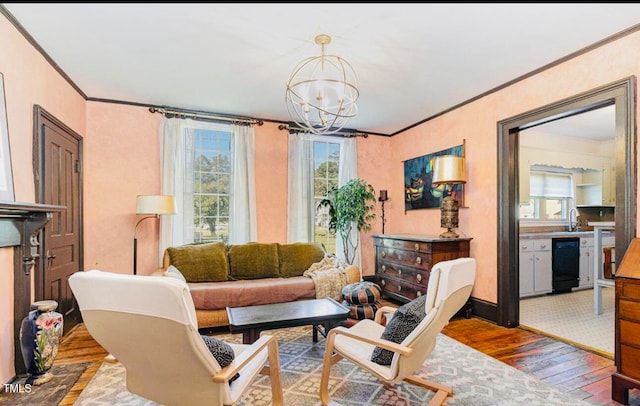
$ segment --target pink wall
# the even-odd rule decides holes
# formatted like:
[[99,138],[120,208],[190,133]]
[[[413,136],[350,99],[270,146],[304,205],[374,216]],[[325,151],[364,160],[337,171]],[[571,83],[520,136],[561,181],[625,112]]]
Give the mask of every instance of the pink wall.
[[[16,201],[33,203],[35,198],[32,164],[33,106],[39,105],[81,135],[85,134],[86,102],[15,29],[4,17],[0,17],[0,71],[4,75],[5,96],[6,100],[15,195]],[[8,382],[14,375],[13,328],[13,248],[0,249],[0,383]]]
[[[135,224],[142,216],[135,215],[137,195],[160,193],[160,159],[159,126],[162,118],[160,114],[151,114],[147,108],[111,103],[89,102],[87,106],[87,130],[89,135],[85,141],[84,194],[85,269],[96,269],[126,274],[133,273],[133,241]],[[155,218],[142,221],[138,230],[138,274],[149,274],[159,267],[158,242],[159,223]]]
[[[31,167],[32,104],[40,105],[84,137],[84,195],[85,269],[97,268],[122,273],[132,272],[133,230],[138,217],[134,214],[136,194],[159,193],[159,153],[158,128],[161,117],[141,107],[84,101],[14,29],[5,19],[0,18],[0,72],[4,72],[17,200],[33,202],[33,175]],[[403,203],[403,161],[456,145],[466,139],[467,172],[466,207],[460,210],[460,234],[473,237],[470,254],[478,259],[478,276],[472,296],[495,303],[497,295],[497,202],[496,180],[497,122],[539,107],[632,75],[640,75],[640,33],[635,33],[462,107],[391,138],[371,136],[367,139],[358,138],[358,175],[373,185],[376,190],[388,189],[390,199],[385,206],[388,221],[385,227],[387,233],[416,233],[436,235],[440,233],[438,210],[418,210],[405,213]],[[276,124],[266,123],[256,129],[256,167],[259,241],[286,241],[286,156],[287,132],[278,130]],[[0,255],[0,325],[0,380],[6,382],[13,376],[12,277],[6,270],[12,266],[12,249],[1,249]],[[140,228],[138,268],[141,274],[151,273],[157,262],[157,224],[149,219]],[[372,231],[362,234],[363,274],[373,275],[373,248],[371,234],[382,232],[379,216]]]

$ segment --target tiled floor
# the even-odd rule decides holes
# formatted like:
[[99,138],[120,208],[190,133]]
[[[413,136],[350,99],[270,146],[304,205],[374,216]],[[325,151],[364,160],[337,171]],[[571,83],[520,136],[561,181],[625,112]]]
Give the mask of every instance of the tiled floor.
[[614,325],[615,307],[615,293],[614,288],[604,288],[602,294],[603,312],[599,315],[594,315],[593,294],[593,289],[577,291],[569,293],[551,295],[522,299],[520,303],[520,327],[528,328],[543,333],[597,352],[610,357],[614,354],[615,329]]

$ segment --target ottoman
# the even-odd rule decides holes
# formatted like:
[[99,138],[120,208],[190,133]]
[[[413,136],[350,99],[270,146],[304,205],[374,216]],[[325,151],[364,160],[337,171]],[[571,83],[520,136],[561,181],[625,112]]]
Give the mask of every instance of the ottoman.
[[379,300],[381,296],[381,288],[375,283],[366,281],[362,281],[346,285],[342,291],[343,305],[347,306],[350,310],[349,318],[357,320],[368,319],[374,319],[376,310],[382,306]]

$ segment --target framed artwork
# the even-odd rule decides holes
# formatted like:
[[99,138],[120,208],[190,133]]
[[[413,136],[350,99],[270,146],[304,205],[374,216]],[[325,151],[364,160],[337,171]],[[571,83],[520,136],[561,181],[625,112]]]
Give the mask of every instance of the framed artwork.
[[[405,211],[417,209],[440,208],[444,197],[445,187],[444,185],[435,186],[431,183],[435,157],[443,155],[451,155],[464,156],[464,143],[450,148],[404,161],[404,179],[405,201]],[[464,207],[464,184],[453,185],[452,195],[459,203],[460,207]]]
[[12,169],[10,153],[7,114],[4,87],[3,74],[0,72],[0,200],[5,201],[15,201],[13,182]]

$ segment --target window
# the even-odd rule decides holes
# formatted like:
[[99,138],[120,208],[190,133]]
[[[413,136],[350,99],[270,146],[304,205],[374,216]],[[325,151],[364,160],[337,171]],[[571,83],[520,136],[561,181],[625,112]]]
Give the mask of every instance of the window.
[[[339,179],[340,144],[336,143],[321,141],[313,141],[314,187],[313,186],[314,203],[314,207],[317,208],[320,201],[327,197],[329,191],[334,188],[338,188]],[[315,215],[313,235],[314,242],[322,242],[329,253],[336,253],[336,240],[335,235],[329,232],[329,215],[327,207],[320,210],[314,210]]]
[[573,197],[572,176],[570,173],[536,171],[532,170],[530,173],[530,199],[529,204],[520,204],[520,219],[528,220],[547,221],[560,221],[567,220]]
[[184,203],[185,211],[193,211],[192,221],[184,221],[185,241],[202,242],[228,241],[229,233],[229,219],[231,172],[231,131],[227,131],[199,128],[192,132],[193,138],[187,144],[185,150],[187,168],[192,168],[185,171],[185,186]]

